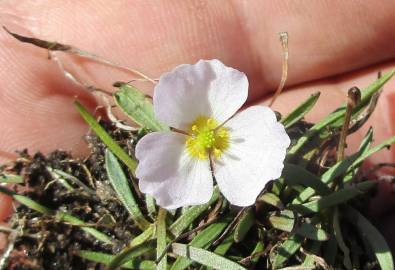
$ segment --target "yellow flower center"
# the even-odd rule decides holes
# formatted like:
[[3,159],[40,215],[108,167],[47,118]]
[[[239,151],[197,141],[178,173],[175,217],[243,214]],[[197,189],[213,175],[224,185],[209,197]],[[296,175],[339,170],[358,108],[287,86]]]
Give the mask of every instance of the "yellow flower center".
[[191,124],[189,132],[190,136],[189,135],[186,141],[186,148],[188,152],[192,157],[200,159],[208,159],[210,153],[214,158],[219,158],[222,154],[229,146],[229,132],[227,128],[223,127],[219,127],[218,123],[215,119],[202,116],[200,116]]

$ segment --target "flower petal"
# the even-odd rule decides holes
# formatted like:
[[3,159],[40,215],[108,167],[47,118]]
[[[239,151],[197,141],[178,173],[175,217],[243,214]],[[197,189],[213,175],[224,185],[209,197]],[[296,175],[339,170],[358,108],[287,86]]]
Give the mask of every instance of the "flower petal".
[[273,111],[267,107],[261,106],[253,106],[241,112],[227,122],[225,125],[229,130],[230,134],[230,146],[222,155],[220,159],[215,163],[214,172],[218,184],[221,191],[231,204],[239,206],[247,206],[253,204],[260,193],[266,185],[268,181],[279,178],[282,171],[286,150],[290,143],[290,138],[286,133],[283,125],[277,122],[276,117]]
[[155,88],[153,99],[155,114],[159,120],[168,125],[185,131],[193,121],[199,116],[213,117],[217,122],[222,123],[228,119],[243,105],[247,98],[248,94],[248,81],[245,74],[235,69],[226,66],[218,60],[201,60],[193,65],[186,64],[178,66],[172,71],[161,76],[158,83]]
[[156,200],[157,204],[167,209],[173,209],[184,206],[202,204],[208,202],[212,195],[213,189],[213,182],[209,162],[210,161],[193,159],[189,156],[185,150],[185,135],[169,132],[154,132],[143,137],[138,143],[136,147],[136,158],[140,161],[136,171],[136,175],[139,179],[139,184],[140,190],[144,193],[152,195]]

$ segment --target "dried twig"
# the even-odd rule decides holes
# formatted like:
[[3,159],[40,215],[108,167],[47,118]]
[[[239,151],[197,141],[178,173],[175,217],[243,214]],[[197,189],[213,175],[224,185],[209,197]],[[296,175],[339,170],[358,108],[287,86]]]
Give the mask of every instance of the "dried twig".
[[286,32],[283,32],[279,33],[279,34],[283,52],[282,65],[282,74],[280,83],[268,106],[271,107],[284,88],[287,79],[288,71],[288,61],[289,57],[288,44],[288,33]]
[[347,108],[346,106],[346,109],[345,118],[342,129],[340,135],[337,152],[337,161],[340,161],[344,159],[344,153],[346,142],[346,137],[347,137],[350,124],[351,117],[354,107],[359,103],[361,98],[361,93],[358,87],[353,87],[348,90]]
[[99,56],[89,52],[80,49],[71,45],[48,41],[36,38],[29,37],[25,36],[12,32],[3,25],[3,29],[9,34],[21,42],[28,43],[36,46],[42,48],[46,49],[50,51],[56,51],[73,54],[108,66],[127,71],[144,79],[154,84],[156,84],[155,80],[152,79],[146,75],[141,72],[137,70],[126,67],[105,59]]

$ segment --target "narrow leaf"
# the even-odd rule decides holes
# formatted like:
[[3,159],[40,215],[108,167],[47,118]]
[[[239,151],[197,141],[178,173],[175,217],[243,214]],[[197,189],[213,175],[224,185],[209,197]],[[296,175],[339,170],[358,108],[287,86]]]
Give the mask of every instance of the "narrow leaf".
[[269,221],[272,226],[277,229],[283,231],[290,232],[293,230],[295,223],[295,219],[294,214],[292,211],[288,210],[284,210],[280,212],[273,215],[269,217]]
[[148,212],[148,215],[153,219],[155,219],[156,211],[155,199],[151,196],[150,195],[146,195],[145,198],[146,207]]
[[394,263],[391,251],[385,239],[377,229],[359,212],[348,205],[346,217],[351,223],[355,224],[359,231],[362,237],[366,238],[368,243],[371,247],[377,259],[382,270],[394,270]]
[[143,93],[133,86],[125,83],[118,83],[119,91],[114,93],[114,98],[117,105],[121,108],[124,113],[128,116],[135,122],[141,126],[149,129],[153,131],[158,131],[169,130],[169,128],[162,124],[156,119],[153,108],[152,104],[148,101]]
[[105,156],[105,163],[107,175],[119,199],[123,204],[128,211],[138,227],[142,230],[147,229],[150,224],[144,217],[136,201],[132,192],[128,181],[117,159],[114,155],[110,150],[106,149]]
[[21,184],[25,181],[23,181],[23,177],[18,175],[8,174],[0,174],[0,183],[8,183],[17,184]]
[[[85,250],[82,250],[77,253],[78,256],[87,260],[108,265],[110,262],[114,257],[114,255],[104,253]],[[156,267],[155,262],[146,260],[145,261],[141,261],[137,259],[131,259],[120,267],[127,269],[146,270],[156,270]]]
[[[296,144],[291,147],[288,151],[287,160],[291,159],[302,149],[304,145],[308,142],[319,132],[326,127],[344,117],[346,109],[346,104],[343,105],[316,124],[304,135],[298,140]],[[361,93],[361,102],[356,107],[353,111],[358,111],[368,103],[373,94],[380,90],[385,83],[395,74],[395,70],[392,70],[384,75],[366,88]]]
[[[161,208],[159,210],[157,221],[157,227],[156,231],[157,235],[157,250],[156,248],[157,256],[157,261],[164,251],[166,247],[166,217],[167,213],[165,209]],[[157,270],[166,270],[167,266],[167,255],[165,254],[159,262],[157,266]]]
[[313,108],[317,101],[320,95],[320,91],[313,94],[306,100],[295,109],[288,115],[280,121],[285,127],[286,129],[290,127],[294,124],[296,123],[300,120]]
[[56,219],[62,222],[65,222],[79,227],[84,231],[89,234],[93,236],[97,239],[105,243],[110,244],[112,243],[112,239],[110,237],[94,228],[90,227],[83,221],[76,217],[64,212],[58,211],[56,214]]
[[[210,225],[210,226],[205,229],[196,235],[189,244],[191,246],[199,248],[208,248],[229,224],[229,220],[223,220]],[[184,257],[178,257],[177,259],[171,268],[171,270],[181,270],[185,269],[193,263],[193,261]]]
[[20,195],[4,187],[0,187],[0,192],[1,192],[13,197],[17,201],[29,208],[38,212],[45,215],[50,215],[55,217],[58,221],[62,222],[66,222],[79,227],[84,231],[89,234],[90,234],[100,241],[108,244],[112,244],[111,238],[105,234],[91,227],[83,221],[67,213],[61,212],[57,212],[40,204],[26,196]]
[[179,236],[183,231],[189,227],[189,225],[205,211],[209,208],[209,206],[216,202],[218,200],[219,196],[219,192],[218,188],[215,188],[213,194],[212,198],[210,200],[207,204],[195,206],[191,207],[184,212],[169,228],[169,229],[175,237]]
[[124,162],[134,175],[135,170],[137,166],[137,161],[129,156],[111,137],[104,129],[86,109],[77,101],[74,102],[79,112],[83,118],[93,130],[96,134],[111,151],[123,162]]
[[284,265],[285,262],[298,251],[301,246],[303,239],[301,236],[296,235],[292,235],[285,241],[280,245],[276,252],[277,253],[274,258],[272,264],[272,268],[275,269],[279,268]]
[[177,255],[185,257],[203,265],[214,268],[220,270],[245,270],[245,268],[238,264],[234,262],[216,254],[206,250],[178,243],[174,243],[172,246],[172,251]]
[[129,243],[129,247],[137,246],[149,240],[153,240],[155,237],[155,231],[156,229],[154,224],[151,224],[146,230],[139,235],[133,238],[133,240]]
[[289,208],[294,210],[302,214],[307,214],[316,213],[326,208],[332,207],[343,203],[357,196],[362,194],[372,188],[376,184],[370,181],[366,181],[351,187],[346,187],[338,191],[327,196],[321,198],[317,200],[302,204],[293,204],[289,205]]
[[301,185],[309,187],[321,195],[325,195],[331,193],[331,191],[327,185],[321,181],[320,177],[319,177],[300,166],[294,164],[286,163],[285,162],[284,167],[282,174],[282,177],[287,185]]
[[295,229],[295,233],[299,235],[303,236],[306,238],[318,241],[326,241],[329,239],[329,235],[324,230],[313,225],[308,223],[303,223]]
[[118,267],[119,267],[123,265],[130,260],[135,258],[140,257],[144,254],[150,252],[155,249],[155,247],[154,242],[150,241],[137,246],[129,247],[125,248],[123,251],[112,258],[108,265],[108,270],[114,270]]
[[242,241],[251,228],[255,223],[255,217],[252,209],[250,208],[245,211],[244,211],[237,224],[235,228],[234,235],[234,239],[236,243],[238,243]]
[[283,203],[282,202],[278,196],[273,193],[267,192],[266,192],[260,196],[257,200],[260,201],[267,203],[280,209],[283,209],[284,207]]

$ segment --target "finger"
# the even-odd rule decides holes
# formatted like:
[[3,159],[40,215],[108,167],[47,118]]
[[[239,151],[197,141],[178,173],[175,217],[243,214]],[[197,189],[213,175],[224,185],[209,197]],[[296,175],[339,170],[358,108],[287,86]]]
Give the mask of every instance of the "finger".
[[[280,78],[281,62],[281,47],[278,41],[277,32],[288,31],[290,38],[290,68],[288,84],[291,85],[356,69],[394,57],[395,49],[391,42],[395,36],[395,28],[389,26],[395,18],[395,2],[390,0],[377,2],[333,1],[299,1],[295,2],[267,1],[158,1],[154,3],[119,1],[110,3],[104,0],[76,2],[42,0],[34,3],[27,1],[10,1],[2,3],[1,8],[5,18],[30,30],[35,36],[72,44],[105,57],[123,65],[139,69],[152,77],[156,77],[181,63],[192,63],[202,58],[219,58],[229,65],[246,72],[249,77],[251,85],[251,100],[275,88]],[[115,80],[123,76],[84,62],[84,71],[88,81],[107,87]]]
[[[366,87],[377,79],[378,71],[387,72],[395,67],[395,62],[390,62],[386,64],[374,66],[364,70],[350,73],[345,75],[318,81],[305,85],[293,88],[280,95],[273,107],[273,109],[277,110],[285,115],[313,93],[320,91],[321,93],[319,100],[312,110],[306,115],[306,120],[315,123],[322,119],[346,101],[347,97],[347,92],[352,86],[356,86],[362,89]],[[357,132],[349,136],[347,140],[347,151],[350,153],[356,151],[363,137],[371,125],[374,131],[374,139],[375,145],[390,137],[395,135],[395,111],[392,105],[395,100],[395,79],[391,79],[383,88],[384,90],[379,100],[375,110],[366,124]],[[373,155],[370,159],[371,163],[386,162],[393,162],[395,159],[395,148],[388,151],[384,150]]]
[[2,83],[2,88],[0,94],[0,117],[2,128],[0,135],[0,162],[11,159],[16,156],[14,151],[28,148],[30,152],[41,151],[45,152],[56,149],[75,150],[80,150],[79,144],[83,135],[88,129],[81,119],[73,105],[73,101],[76,97],[89,106],[94,106],[93,100],[91,96],[65,78],[53,62],[47,60],[46,51],[39,51],[31,47],[26,46],[11,39],[4,32],[0,32],[0,41],[2,45],[0,49],[0,79]]
[[[362,89],[372,83],[377,77],[378,70],[385,72],[391,69],[395,68],[395,60],[385,65],[375,66],[360,72],[354,72],[344,76],[318,81],[304,86],[296,87],[280,96],[274,105],[273,108],[285,115],[313,93],[319,91],[321,92],[320,98],[312,110],[306,115],[306,120],[315,123],[319,121],[346,101],[347,90],[353,86],[356,86]],[[358,131],[347,138],[347,150],[348,154],[354,153],[357,149],[369,127],[373,127],[374,137],[373,145],[377,145],[392,136],[395,136],[395,110],[392,104],[395,102],[395,79],[391,79],[383,88],[384,90],[379,100],[375,110],[366,124]],[[395,206],[394,187],[392,182],[384,181],[380,181],[377,194],[370,203],[370,214],[376,217],[384,217],[383,215],[391,211]],[[395,147],[389,149],[384,149],[372,155],[365,163],[365,168],[371,168],[372,165],[379,163],[395,163]],[[394,170],[389,168],[384,168],[375,175],[375,179],[384,175],[394,175]]]

